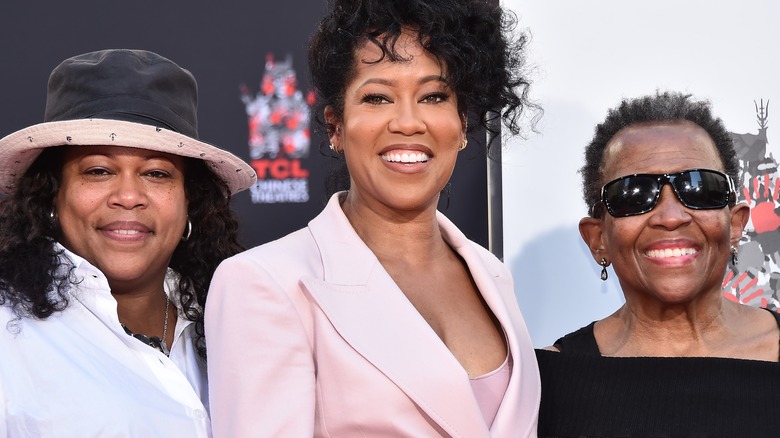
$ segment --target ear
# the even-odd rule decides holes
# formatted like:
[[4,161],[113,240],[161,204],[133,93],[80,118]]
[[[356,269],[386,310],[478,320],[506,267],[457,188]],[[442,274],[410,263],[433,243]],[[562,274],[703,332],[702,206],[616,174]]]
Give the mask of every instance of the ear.
[[462,132],[464,136],[467,135],[468,129],[468,114],[466,113],[462,113],[461,116],[462,128]]
[[336,112],[331,106],[327,106],[324,110],[324,117],[328,136],[331,144],[336,152],[341,153],[343,150],[341,143],[341,135],[340,122],[337,117]]
[[731,227],[730,240],[732,245],[738,245],[750,216],[750,208],[747,204],[740,202],[730,208],[731,222]]
[[589,248],[593,258],[598,263],[600,263],[602,258],[604,258],[611,263],[608,253],[603,242],[603,221],[604,220],[592,217],[583,217],[579,223],[579,229],[581,237]]

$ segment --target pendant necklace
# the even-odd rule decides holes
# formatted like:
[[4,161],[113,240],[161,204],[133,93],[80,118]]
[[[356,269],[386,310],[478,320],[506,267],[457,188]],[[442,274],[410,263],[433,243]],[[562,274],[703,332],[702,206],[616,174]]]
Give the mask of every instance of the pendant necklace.
[[168,300],[166,295],[166,300],[164,324],[163,330],[162,339],[156,336],[149,337],[143,334],[132,333],[124,324],[120,323],[127,334],[156,349],[169,357],[170,352],[167,347],[167,331],[169,315],[169,310],[170,300]]

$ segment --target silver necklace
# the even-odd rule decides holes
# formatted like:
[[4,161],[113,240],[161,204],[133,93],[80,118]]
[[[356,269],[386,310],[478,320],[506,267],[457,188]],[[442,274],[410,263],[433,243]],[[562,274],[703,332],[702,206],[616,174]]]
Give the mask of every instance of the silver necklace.
[[166,300],[164,324],[162,339],[155,336],[149,337],[143,334],[138,333],[134,333],[127,328],[124,324],[120,323],[127,334],[156,349],[169,357],[170,352],[167,346],[167,331],[169,315],[169,309],[170,301],[166,295]]
[[163,336],[161,342],[161,350],[166,356],[170,356],[170,352],[167,347],[167,333],[169,313],[169,309],[170,301],[166,295],[166,301],[165,314],[164,323]]

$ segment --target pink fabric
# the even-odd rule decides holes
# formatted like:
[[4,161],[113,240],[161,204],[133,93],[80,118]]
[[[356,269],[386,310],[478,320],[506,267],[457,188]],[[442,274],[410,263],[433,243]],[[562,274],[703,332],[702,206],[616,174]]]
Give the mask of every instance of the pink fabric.
[[488,427],[492,427],[492,425],[509,384],[512,368],[511,357],[508,355],[504,362],[496,369],[483,375],[470,379],[471,386],[483,416]]
[[206,335],[209,340],[209,393],[214,437],[378,437],[535,438],[541,385],[534,350],[516,300],[512,278],[508,268],[485,249],[470,241],[445,216],[437,215],[443,237],[466,262],[480,293],[501,326],[513,361],[510,382],[491,427],[487,427],[464,368],[401,291],[349,223],[339,205],[337,193],[325,209],[308,227],[278,240],[247,251],[224,261],[215,273],[206,307]]

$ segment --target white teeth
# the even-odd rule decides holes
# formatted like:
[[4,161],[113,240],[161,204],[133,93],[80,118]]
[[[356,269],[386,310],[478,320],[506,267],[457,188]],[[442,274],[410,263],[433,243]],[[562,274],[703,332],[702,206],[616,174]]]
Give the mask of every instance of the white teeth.
[[689,255],[695,255],[698,251],[693,248],[669,248],[671,249],[651,250],[647,252],[647,256],[653,258],[662,258],[679,257]]
[[427,154],[420,152],[406,152],[402,153],[389,153],[381,156],[382,159],[388,162],[415,163],[420,162],[426,162],[429,160],[429,156]]
[[131,235],[139,234],[141,232],[137,230],[123,230],[119,229],[121,230],[114,230],[114,232],[118,234]]

